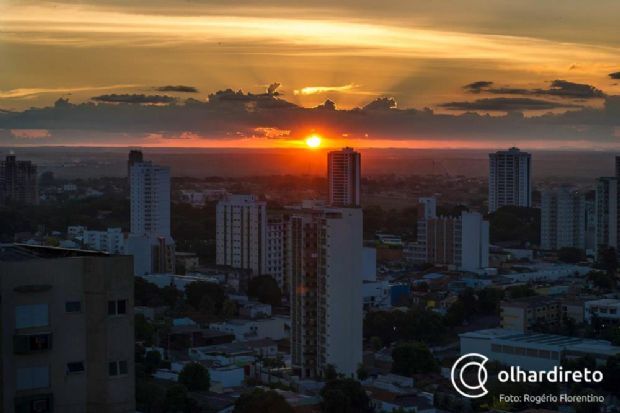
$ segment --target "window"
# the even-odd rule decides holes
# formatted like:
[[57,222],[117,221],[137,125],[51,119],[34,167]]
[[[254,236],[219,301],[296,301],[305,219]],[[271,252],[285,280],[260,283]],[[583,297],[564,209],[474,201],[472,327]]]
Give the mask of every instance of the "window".
[[124,375],[128,374],[128,363],[125,359],[125,361],[119,361],[119,373],[120,375]]
[[118,362],[110,362],[109,365],[109,376],[117,376],[118,374]]
[[21,305],[15,307],[15,328],[18,329],[47,326],[49,325],[48,304],[35,304],[33,305]]
[[84,363],[83,361],[80,361],[76,362],[71,362],[67,363],[67,373],[80,373],[85,371]]
[[117,302],[117,314],[126,314],[126,300],[120,300],[118,301]]
[[127,313],[127,300],[110,300],[112,301],[108,301],[108,315],[123,315]]
[[15,398],[15,412],[42,413],[47,413],[53,411],[53,394],[37,394],[39,395],[34,395]]
[[125,359],[120,361],[115,361],[109,362],[109,376],[113,376],[111,377],[126,375],[128,374],[128,363]]
[[79,313],[82,311],[81,306],[81,301],[67,301],[65,304],[65,311],[68,313]]
[[33,352],[48,350],[52,348],[52,333],[41,333],[39,334],[19,334],[14,336],[14,354],[27,354]]
[[49,387],[50,383],[49,370],[49,366],[44,366],[40,367],[36,367],[18,368],[16,378],[16,390],[29,390]]

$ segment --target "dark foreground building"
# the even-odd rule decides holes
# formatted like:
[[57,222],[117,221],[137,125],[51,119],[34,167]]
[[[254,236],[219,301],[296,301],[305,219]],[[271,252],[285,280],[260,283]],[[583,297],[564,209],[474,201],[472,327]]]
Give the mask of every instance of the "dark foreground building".
[[104,253],[35,246],[0,244],[0,318],[2,337],[0,344],[1,357],[0,396],[2,412],[36,413],[55,412],[80,412],[99,413],[135,411],[133,276],[132,259],[128,256],[112,256]]

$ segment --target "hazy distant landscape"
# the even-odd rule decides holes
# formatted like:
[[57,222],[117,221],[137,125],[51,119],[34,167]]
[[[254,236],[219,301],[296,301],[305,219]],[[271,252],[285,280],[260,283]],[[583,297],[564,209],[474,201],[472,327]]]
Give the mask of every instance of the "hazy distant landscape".
[[[156,163],[171,167],[172,175],[177,177],[238,176],[263,175],[299,174],[323,175],[326,169],[325,160],[326,149],[313,150],[303,149],[261,149],[145,148],[144,153]],[[363,156],[363,170],[365,176],[390,174],[403,175],[439,175],[483,177],[488,174],[488,151],[479,150],[431,149],[359,149]],[[57,177],[65,179],[126,176],[126,148],[64,147],[30,147],[26,148],[0,148],[0,158],[13,151],[21,158],[30,159],[39,166],[40,173],[50,171]],[[532,155],[534,178],[538,180],[556,177],[590,180],[600,176],[610,175],[613,170],[613,153],[606,152],[552,151],[530,151]]]

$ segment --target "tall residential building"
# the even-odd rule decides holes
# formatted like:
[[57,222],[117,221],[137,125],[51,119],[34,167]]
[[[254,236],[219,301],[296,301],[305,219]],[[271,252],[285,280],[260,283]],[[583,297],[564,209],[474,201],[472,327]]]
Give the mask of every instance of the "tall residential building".
[[[413,246],[413,252],[412,261],[420,263],[428,263],[440,265],[451,265],[460,270],[469,271],[476,271],[488,267],[489,253],[489,224],[479,213],[462,212],[459,217],[437,217],[434,204],[428,201],[423,203],[426,207],[418,210],[417,239]],[[423,198],[427,200],[435,198]]]
[[128,176],[130,176],[131,172],[131,168],[134,164],[143,162],[143,155],[142,151],[138,150],[131,150],[129,153],[127,165],[128,171]]
[[489,154],[490,167],[489,172],[489,212],[493,212],[502,207],[507,206],[512,206],[531,207],[532,203],[531,166],[531,154],[521,151],[517,148],[513,147],[506,151],[499,151],[495,153]]
[[361,181],[360,183],[361,165],[361,154],[348,147],[339,151],[332,151],[328,153],[328,183],[329,205],[335,207],[359,207],[360,203]]
[[422,197],[418,199],[418,207],[420,209],[417,216],[421,219],[431,219],[437,217],[436,212],[436,197]]
[[0,244],[0,315],[2,324],[0,410],[4,412],[67,412],[122,413],[135,411],[134,337],[133,280],[131,258],[126,256],[112,256],[102,253],[47,247]]
[[38,204],[37,167],[30,161],[17,161],[15,155],[9,154],[4,161],[0,161],[0,205],[7,204]]
[[266,202],[258,200],[254,195],[232,195],[217,203],[216,212],[216,261],[218,265],[225,265],[237,268],[252,270],[254,276],[267,273],[266,251],[267,245],[267,221]]
[[148,161],[136,162],[130,167],[130,208],[131,214],[130,233],[127,239],[125,252],[134,256],[134,268],[135,274],[174,272],[174,242],[171,237],[170,220],[171,194],[171,186],[170,171],[168,167],[156,165]]
[[170,237],[171,180],[169,168],[153,164],[149,161],[133,163],[130,171],[131,225],[130,232],[135,235],[141,235]]
[[586,249],[586,220],[587,216],[586,207],[586,199],[584,193],[572,190],[568,186],[554,189],[543,191],[541,205],[541,248],[548,250],[557,250],[564,247],[573,247],[582,249]]
[[267,222],[267,230],[265,254],[266,256],[266,268],[265,272],[270,275],[276,280],[284,295],[288,296],[289,288],[286,266],[288,261],[286,256],[287,252],[288,226],[288,217],[282,216],[278,216],[268,217]]
[[597,180],[595,204],[595,216],[596,214],[595,229],[596,234],[595,241],[595,248],[597,252],[602,247],[618,247],[618,179],[614,177],[602,177]]
[[336,371],[347,376],[353,376],[362,360],[362,252],[363,248],[362,221],[362,210],[358,208],[325,208],[313,207],[307,205],[291,211],[288,248],[289,272],[291,287],[291,342],[292,364],[302,377],[324,377],[328,365],[334,366]]

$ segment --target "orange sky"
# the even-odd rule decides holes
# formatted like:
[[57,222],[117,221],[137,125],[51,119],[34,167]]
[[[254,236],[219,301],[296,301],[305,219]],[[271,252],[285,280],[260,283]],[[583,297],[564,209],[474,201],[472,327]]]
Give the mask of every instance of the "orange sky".
[[[379,97],[393,98],[399,108],[430,108],[436,113],[462,114],[465,110],[445,105],[498,97],[497,89],[520,89],[528,91],[522,98],[568,103],[565,107],[524,108],[527,117],[581,107],[604,108],[605,96],[620,95],[620,81],[608,75],[620,70],[620,37],[616,35],[620,4],[617,0],[598,0],[596,6],[580,0],[566,0],[561,3],[532,0],[456,0],[442,3],[417,0],[393,0],[384,4],[371,0],[355,0],[299,2],[287,0],[194,2],[167,0],[120,2],[114,0],[60,1],[4,0],[0,6],[0,110],[19,112],[29,108],[49,106],[62,96],[74,103],[90,102],[93,97],[103,95],[168,95],[182,103],[187,97],[204,103],[214,91],[230,89],[261,93],[275,81],[280,98],[304,107],[315,107],[330,98],[340,110],[361,107]],[[323,146],[404,147],[501,147],[506,145],[486,137],[475,141],[451,137],[440,140],[413,133],[409,140],[390,136],[346,137],[310,124],[326,137]],[[294,137],[206,138],[197,133],[174,140],[174,146],[239,147],[305,146],[298,130]],[[602,93],[598,97],[584,99],[548,94],[542,97],[531,91],[549,90],[552,81],[560,79],[591,86]],[[15,133],[3,132],[23,145],[55,143],[53,135],[38,131],[32,138],[27,132]],[[160,138],[156,129],[135,142],[145,146],[171,146],[171,140]],[[478,81],[492,81],[495,91],[470,92],[463,85]],[[196,92],[157,91],[163,85],[189,85]],[[107,143],[86,137],[71,144],[96,145],[119,145],[122,139]],[[566,145],[591,147],[589,139],[576,137]],[[473,108],[476,112],[502,115],[506,112]],[[25,129],[44,129],[36,125],[19,125]],[[530,145],[557,145],[533,141]],[[275,125],[255,125],[268,129]],[[600,142],[598,148],[611,143]]]

